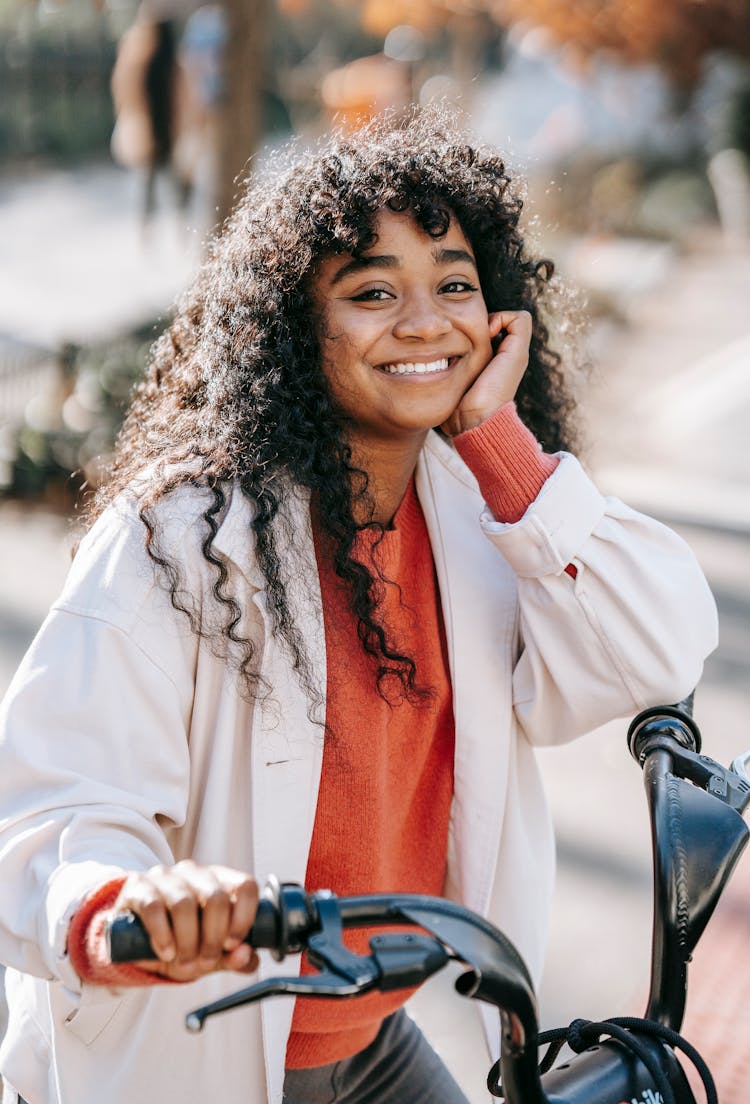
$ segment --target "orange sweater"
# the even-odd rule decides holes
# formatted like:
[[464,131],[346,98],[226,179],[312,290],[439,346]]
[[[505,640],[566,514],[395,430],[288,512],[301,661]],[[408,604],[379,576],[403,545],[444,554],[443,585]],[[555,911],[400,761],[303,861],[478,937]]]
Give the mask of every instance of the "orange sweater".
[[[448,826],[453,785],[453,722],[451,694],[434,568],[426,526],[412,483],[394,519],[394,525],[374,547],[373,533],[363,531],[356,556],[380,569],[386,582],[382,616],[399,649],[417,658],[419,685],[432,687],[433,696],[424,703],[399,702],[391,706],[377,692],[374,664],[359,645],[356,622],[348,607],[347,597],[319,541],[315,541],[323,600],[328,674],[326,711],[331,733],[327,739],[306,881],[309,888],[329,888],[339,895],[387,892],[441,893],[444,880]],[[307,998],[297,1001],[287,1053],[288,1069],[325,1065],[358,1052],[373,1040],[383,1019],[406,1001],[408,991],[368,995],[354,1002]],[[347,933],[347,946],[367,954],[371,929]]]

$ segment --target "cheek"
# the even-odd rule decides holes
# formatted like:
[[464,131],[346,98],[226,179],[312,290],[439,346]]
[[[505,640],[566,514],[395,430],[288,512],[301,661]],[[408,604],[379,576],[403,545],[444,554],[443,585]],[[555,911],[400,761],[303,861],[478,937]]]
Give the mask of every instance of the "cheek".
[[484,312],[472,328],[473,330],[473,340],[475,365],[478,372],[482,370],[492,358],[494,353],[490,337],[487,316]]
[[330,334],[321,340],[321,349],[323,368],[324,373],[332,384],[337,381],[347,376],[355,354],[350,341],[344,333]]
[[343,336],[334,338],[330,337],[322,341],[321,346],[323,373],[327,381],[333,401],[341,409],[348,412],[354,397],[356,397],[357,383],[356,373],[353,369],[353,363],[356,353],[348,339]]

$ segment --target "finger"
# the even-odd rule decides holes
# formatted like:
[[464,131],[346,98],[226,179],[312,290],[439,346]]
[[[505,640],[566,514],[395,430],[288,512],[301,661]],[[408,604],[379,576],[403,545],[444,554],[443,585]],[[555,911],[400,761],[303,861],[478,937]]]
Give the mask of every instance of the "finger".
[[188,982],[196,980],[218,970],[242,973],[252,973],[258,969],[258,955],[247,943],[242,943],[229,953],[220,955],[218,959],[210,961],[200,957],[188,962],[175,961],[168,963],[151,961],[134,963],[134,965],[151,973],[179,982]]
[[492,376],[493,379],[500,379],[511,387],[511,394],[507,397],[512,397],[529,362],[531,327],[527,320],[515,318],[509,327],[505,329],[505,334],[496,349],[490,365],[502,371],[503,377]]
[[490,337],[492,339],[496,338],[502,331],[505,327],[504,319],[509,312],[497,311],[499,312],[493,312],[488,315],[488,322]]
[[133,873],[127,878],[115,903],[115,911],[130,910],[140,918],[148,935],[154,953],[160,961],[167,963],[175,959],[177,950],[166,904],[159,888],[159,881],[164,872],[163,868],[155,868],[147,873]]
[[491,312],[488,315],[488,324],[495,335],[503,330],[526,331],[530,333],[533,325],[533,320],[529,311],[523,310],[506,311]]
[[199,913],[200,932],[198,953],[200,961],[206,966],[216,966],[222,953],[223,945],[228,933],[232,906],[229,892],[224,888],[211,867],[195,867],[190,876],[189,883],[196,894],[200,908]]
[[498,351],[508,352],[514,349],[528,349],[532,337],[533,323],[530,313],[522,310],[517,312],[498,312],[493,316],[490,328],[491,341],[504,332]]
[[223,946],[225,951],[231,951],[244,940],[256,917],[259,897],[258,885],[255,879],[241,872],[223,867],[213,867],[215,874],[228,893],[232,905],[228,930]]
[[251,973],[258,969],[258,955],[247,943],[239,943],[241,944],[222,956],[221,963],[221,969],[244,973]]
[[183,877],[177,872],[177,868],[173,868],[165,876],[160,884],[161,893],[168,910],[176,951],[176,960],[182,964],[190,963],[198,957],[200,942],[200,926],[198,891]]
[[200,959],[196,958],[190,962],[184,963],[175,960],[169,963],[150,961],[136,961],[133,965],[147,972],[178,982],[188,982],[196,980],[219,968],[219,964],[213,962],[208,967]]

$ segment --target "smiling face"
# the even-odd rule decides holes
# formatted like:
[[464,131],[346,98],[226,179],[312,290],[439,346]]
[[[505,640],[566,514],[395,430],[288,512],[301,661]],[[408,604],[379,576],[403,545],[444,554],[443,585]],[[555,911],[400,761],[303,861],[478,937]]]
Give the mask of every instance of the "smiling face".
[[368,449],[399,443],[418,451],[428,430],[445,422],[492,356],[487,314],[473,252],[455,219],[451,219],[447,234],[435,239],[423,231],[410,214],[383,210],[375,220],[376,243],[357,258],[345,254],[328,257],[318,267],[312,295],[323,319],[322,345],[324,368],[335,402],[350,419],[352,444],[361,443]]

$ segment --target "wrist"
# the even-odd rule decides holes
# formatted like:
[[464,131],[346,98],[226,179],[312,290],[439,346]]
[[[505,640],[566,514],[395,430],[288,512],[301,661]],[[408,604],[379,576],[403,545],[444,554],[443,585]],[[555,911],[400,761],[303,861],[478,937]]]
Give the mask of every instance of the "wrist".
[[481,414],[474,412],[457,416],[457,425],[452,436],[456,436],[467,432],[478,427],[491,416],[492,412],[485,414]]
[[503,401],[490,409],[483,410],[475,409],[463,411],[459,409],[455,411],[453,416],[445,425],[446,430],[451,437],[457,437],[472,430],[477,428],[495,415],[507,403]]
[[546,480],[558,465],[558,458],[543,453],[537,441],[519,418],[514,402],[508,402],[495,412],[482,427],[456,437],[455,446],[478,480],[482,494],[496,520],[508,522],[518,521],[538,494]]

